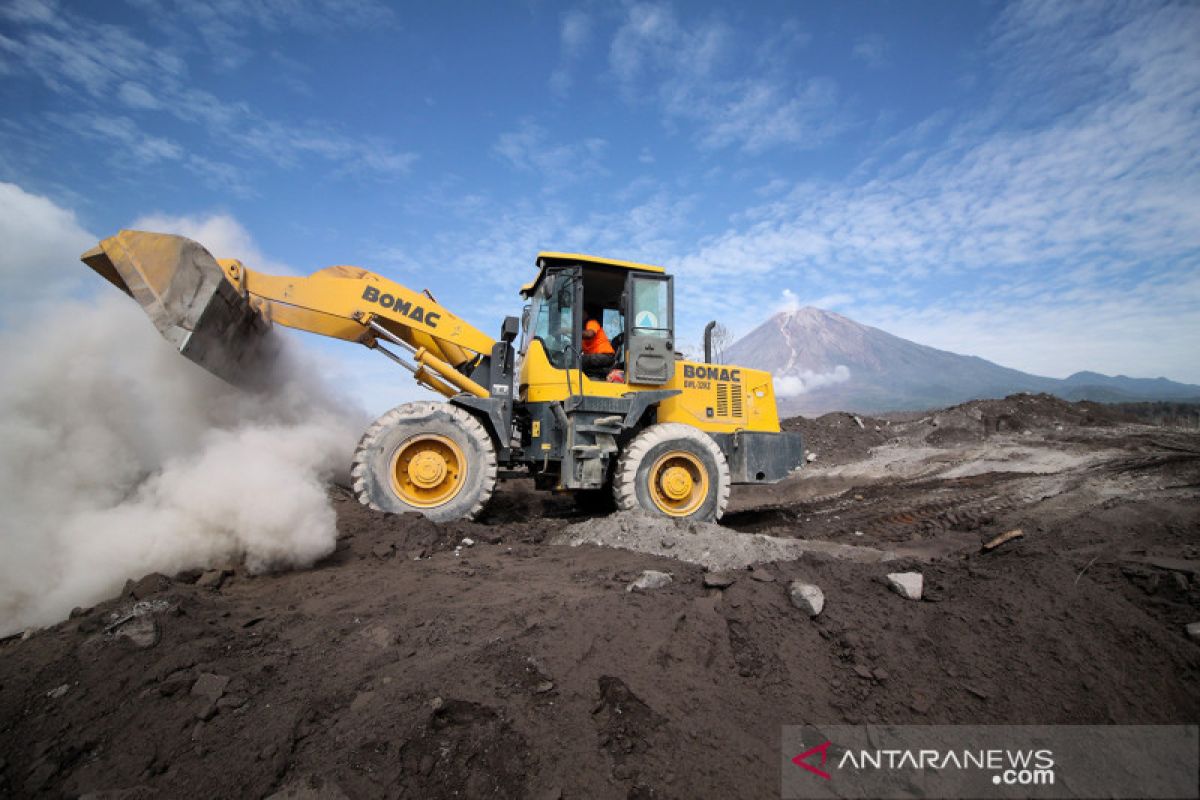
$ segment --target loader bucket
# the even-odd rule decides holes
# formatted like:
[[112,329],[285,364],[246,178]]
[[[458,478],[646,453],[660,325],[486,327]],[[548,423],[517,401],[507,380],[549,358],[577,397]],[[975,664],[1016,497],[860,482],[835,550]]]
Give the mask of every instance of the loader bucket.
[[181,236],[126,230],[121,231],[80,256],[83,262],[137,301],[163,337],[183,355],[229,383],[241,386],[260,386],[280,346],[268,323],[229,280],[215,258],[199,243]]

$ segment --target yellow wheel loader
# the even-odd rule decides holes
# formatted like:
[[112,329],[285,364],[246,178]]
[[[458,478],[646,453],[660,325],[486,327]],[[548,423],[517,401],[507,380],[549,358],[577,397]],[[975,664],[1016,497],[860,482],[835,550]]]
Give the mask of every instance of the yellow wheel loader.
[[387,512],[419,512],[434,520],[473,518],[483,510],[499,479],[529,476],[540,489],[576,492],[582,499],[610,496],[618,509],[641,509],[670,517],[717,520],[724,512],[732,484],[776,483],[804,463],[800,435],[780,431],[770,373],[711,362],[707,328],[704,362],[685,360],[675,352],[673,278],[660,267],[569,253],[541,252],[535,279],[520,290],[526,302],[522,318],[506,317],[495,340],[440,305],[428,291],[420,293],[358,267],[332,266],[305,277],[266,275],[231,259],[216,259],[197,242],[180,236],[124,230],[80,256],[87,265],[137,301],[160,332],[183,355],[231,383],[245,384],[262,375],[278,351],[271,334],[273,323],[354,342],[382,353],[446,401],[406,403],[384,414],[366,430],[352,459],[353,488],[362,503]]

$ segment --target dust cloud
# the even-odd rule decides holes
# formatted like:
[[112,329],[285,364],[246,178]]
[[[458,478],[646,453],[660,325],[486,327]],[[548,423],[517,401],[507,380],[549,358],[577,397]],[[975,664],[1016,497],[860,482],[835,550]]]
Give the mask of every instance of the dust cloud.
[[178,355],[158,334],[133,301],[113,292],[86,302],[60,304],[27,314],[0,334],[0,549],[0,636],[60,621],[76,606],[87,606],[118,593],[125,580],[156,571],[168,573],[238,561],[254,572],[308,566],[335,549],[335,518],[325,487],[346,472],[363,416],[309,377],[285,341],[283,363],[267,391],[252,395],[227,385]]

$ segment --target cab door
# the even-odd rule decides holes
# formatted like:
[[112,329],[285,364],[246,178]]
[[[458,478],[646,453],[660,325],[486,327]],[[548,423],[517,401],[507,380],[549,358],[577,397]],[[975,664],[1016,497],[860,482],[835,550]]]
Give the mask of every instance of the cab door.
[[670,276],[632,273],[628,277],[625,301],[626,309],[626,359],[627,383],[634,384],[662,385],[672,381],[674,370],[673,299],[673,280]]

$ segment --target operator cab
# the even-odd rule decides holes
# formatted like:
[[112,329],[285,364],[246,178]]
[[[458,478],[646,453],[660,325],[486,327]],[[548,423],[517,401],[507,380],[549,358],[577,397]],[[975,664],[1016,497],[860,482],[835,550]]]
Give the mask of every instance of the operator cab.
[[673,280],[662,267],[578,254],[543,252],[537,257],[538,279],[522,288],[521,294],[529,300],[523,319],[522,353],[527,355],[532,342],[539,341],[551,366],[558,370],[577,370],[592,380],[613,383],[664,385],[672,379],[674,369]]

